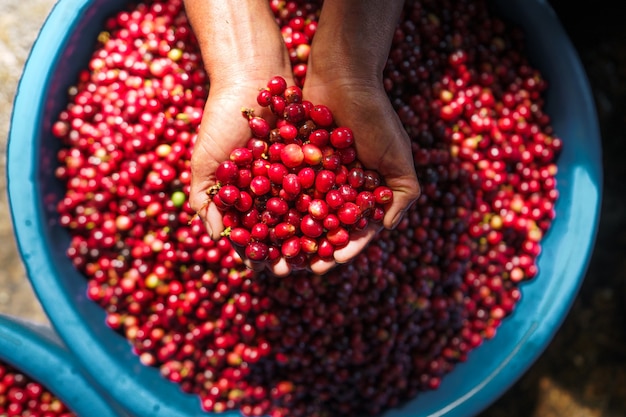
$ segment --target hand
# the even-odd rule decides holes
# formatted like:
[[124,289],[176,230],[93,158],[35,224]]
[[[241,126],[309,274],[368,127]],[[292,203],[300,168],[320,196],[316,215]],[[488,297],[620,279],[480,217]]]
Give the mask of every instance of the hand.
[[[403,215],[419,196],[420,188],[415,171],[410,140],[383,87],[383,71],[388,57],[393,35],[405,1],[399,0],[384,2],[373,0],[326,0],[321,13],[318,28],[312,44],[304,90],[304,97],[315,104],[324,104],[332,109],[337,124],[347,126],[353,130],[358,159],[368,168],[378,171],[394,193],[393,203],[388,207],[382,225],[390,229],[396,227]],[[335,252],[334,261],[318,261],[311,265],[312,271],[322,274],[338,263],[347,262],[361,252],[382,227],[373,225],[354,235],[349,244]]]
[[[363,80],[355,78],[320,79],[310,73],[304,87],[305,98],[315,103],[323,103],[332,109],[337,124],[350,127],[354,132],[357,155],[365,167],[378,171],[384,179],[385,183],[393,190],[394,198],[383,219],[383,226],[389,229],[396,227],[403,215],[419,196],[420,189],[415,171],[410,140],[405,130],[380,83],[375,80]],[[337,263],[345,263],[360,253],[382,227],[372,224],[365,229],[355,234],[348,245],[335,252],[334,261],[319,260],[310,266],[313,271],[320,274],[325,273]]]
[[[260,88],[264,87],[272,76],[282,75],[289,83],[293,83],[289,55],[267,0],[243,0],[239,2],[225,2],[221,0],[185,0],[186,10],[198,41],[210,82],[209,93],[191,159],[191,182],[189,200],[190,206],[204,222],[208,232],[213,239],[219,239],[224,228],[221,214],[207,194],[207,189],[216,184],[215,173],[218,165],[229,158],[231,151],[246,144],[251,135],[248,123],[241,113],[243,107],[254,109],[257,116],[269,117],[269,110],[256,105],[256,98]],[[269,267],[273,272],[281,275],[290,272],[283,261]],[[248,266],[257,269],[265,265],[253,265],[242,256]],[[242,255],[244,248],[235,248]]]
[[[232,150],[238,147],[244,147],[251,137],[250,128],[241,111],[242,107],[249,107],[254,109],[254,114],[271,120],[271,112],[266,108],[249,106],[246,104],[255,103],[259,88],[266,84],[267,80],[257,80],[238,85],[230,85],[223,89],[211,89],[205,107],[203,117],[191,158],[191,168],[192,178],[189,199],[190,207],[195,210],[204,223],[207,230],[212,239],[219,239],[224,229],[222,215],[215,204],[211,202],[207,190],[216,184],[215,172],[220,163],[228,159]],[[271,265],[252,263],[245,258],[244,248],[233,245],[248,267],[258,270],[267,266],[271,272],[277,275],[287,275],[291,270],[284,259]]]

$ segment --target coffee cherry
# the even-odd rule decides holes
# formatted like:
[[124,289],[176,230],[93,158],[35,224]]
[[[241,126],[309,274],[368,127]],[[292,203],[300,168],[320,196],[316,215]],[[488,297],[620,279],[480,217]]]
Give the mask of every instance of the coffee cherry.
[[337,127],[330,132],[330,143],[335,147],[339,149],[343,149],[353,145],[354,143],[354,137],[351,129],[347,127]]
[[297,124],[305,120],[306,114],[305,107],[300,103],[290,103],[285,106],[283,116],[284,120],[290,123]]
[[220,199],[223,205],[227,207],[233,206],[239,199],[240,195],[240,191],[239,188],[233,185],[228,185],[221,187],[218,193]]
[[[13,417],[42,415],[43,410],[46,416],[53,417],[73,417],[76,415],[68,410],[67,406],[46,387],[42,385],[40,381],[36,381],[32,379],[27,375],[9,364],[0,362],[0,415]],[[109,322],[114,323],[113,318]]]
[[216,170],[216,180],[221,184],[227,185],[232,184],[237,180],[239,171],[237,165],[233,162],[225,161],[218,166]]
[[303,163],[305,155],[301,146],[297,144],[288,144],[283,147],[280,155],[281,161],[286,167],[290,168],[294,168],[301,165]]
[[322,156],[323,158],[322,152],[319,147],[313,144],[309,143],[302,146],[303,157],[303,161],[308,165],[315,166],[319,165],[322,161]]
[[268,137],[270,132],[270,126],[268,122],[264,119],[256,116],[249,119],[249,125],[253,136],[257,138],[263,139]]
[[272,96],[281,96],[284,92],[287,87],[287,83],[285,79],[279,76],[275,76],[270,79],[267,84],[267,88],[271,95]]
[[257,97],[257,104],[258,104],[263,107],[268,107],[271,103],[272,93],[269,88],[265,88],[267,89],[261,89],[258,94]]
[[303,102],[303,98],[302,91],[299,86],[293,85],[292,86],[288,86],[284,91],[284,97],[287,103],[292,104],[297,103],[301,103]]
[[381,205],[390,204],[393,200],[393,191],[389,187],[383,186],[379,186],[374,189],[373,193],[376,203]]
[[248,243],[245,249],[245,253],[246,257],[255,262],[261,262],[267,259],[268,255],[268,248],[266,244],[257,241],[253,241]]
[[315,123],[318,127],[326,128],[332,126],[334,122],[333,116],[331,110],[327,106],[321,105],[315,105],[311,113],[311,118]]
[[241,227],[237,227],[230,230],[229,236],[232,242],[240,246],[246,246],[250,242],[251,234],[246,228]]
[[340,221],[345,225],[351,225],[356,223],[360,219],[361,212],[358,206],[354,203],[348,201],[343,204],[337,211],[337,215]]

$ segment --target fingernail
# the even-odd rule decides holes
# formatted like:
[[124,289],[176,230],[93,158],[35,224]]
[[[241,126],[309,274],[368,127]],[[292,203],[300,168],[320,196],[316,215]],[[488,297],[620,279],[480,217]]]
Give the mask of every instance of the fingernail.
[[207,230],[207,232],[209,236],[212,240],[214,240],[213,235],[213,231],[209,223],[210,222],[205,222],[205,226]]

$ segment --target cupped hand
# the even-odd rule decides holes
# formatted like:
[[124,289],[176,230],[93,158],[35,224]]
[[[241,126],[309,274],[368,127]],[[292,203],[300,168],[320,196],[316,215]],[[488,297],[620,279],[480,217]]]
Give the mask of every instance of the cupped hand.
[[303,89],[305,98],[315,104],[320,103],[332,109],[336,124],[351,128],[354,134],[357,157],[365,167],[377,171],[383,178],[387,186],[393,190],[393,202],[388,206],[381,225],[371,224],[365,229],[354,234],[347,245],[335,251],[334,260],[318,260],[310,266],[314,273],[324,274],[338,263],[348,262],[362,251],[365,247],[383,227],[390,229],[395,228],[404,214],[420,195],[420,188],[414,165],[410,139],[390,102],[381,81],[357,78],[319,78],[314,74],[309,74]]
[[[272,115],[270,110],[256,105],[256,98],[260,88],[264,87],[268,80],[253,80],[249,79],[240,84],[231,84],[224,88],[211,89],[205,106],[202,122],[199,128],[191,159],[191,182],[189,200],[190,206],[202,220],[211,238],[215,240],[220,238],[224,229],[222,214],[217,207],[211,200],[207,191],[216,184],[216,171],[221,162],[228,160],[232,151],[239,147],[245,147],[251,136],[250,128],[247,120],[242,114],[242,107],[253,109],[255,115],[271,120]],[[244,252],[245,248],[233,245],[248,267],[257,270],[267,267],[271,272],[277,275],[286,275],[291,271],[284,258],[272,263],[253,263],[246,259]]]

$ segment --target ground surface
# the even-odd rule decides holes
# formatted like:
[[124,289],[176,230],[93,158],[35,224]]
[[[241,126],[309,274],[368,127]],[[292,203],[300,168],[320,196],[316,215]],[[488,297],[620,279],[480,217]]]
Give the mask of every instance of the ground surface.
[[[605,182],[601,221],[596,247],[584,284],[567,319],[544,354],[504,396],[482,413],[480,417],[621,417],[626,415],[626,190],[623,183],[626,176],[626,89],[626,29],[620,20],[624,15],[613,2],[598,0],[591,5],[585,1],[576,9],[573,2],[553,0],[553,4],[578,49],[589,76],[598,107],[603,137]],[[54,0],[1,0],[0,5],[0,172],[0,303],[0,313],[7,313],[45,324],[47,320],[30,287],[18,255],[11,225],[6,192],[6,143],[13,97],[27,54],[46,16],[54,4]]]

